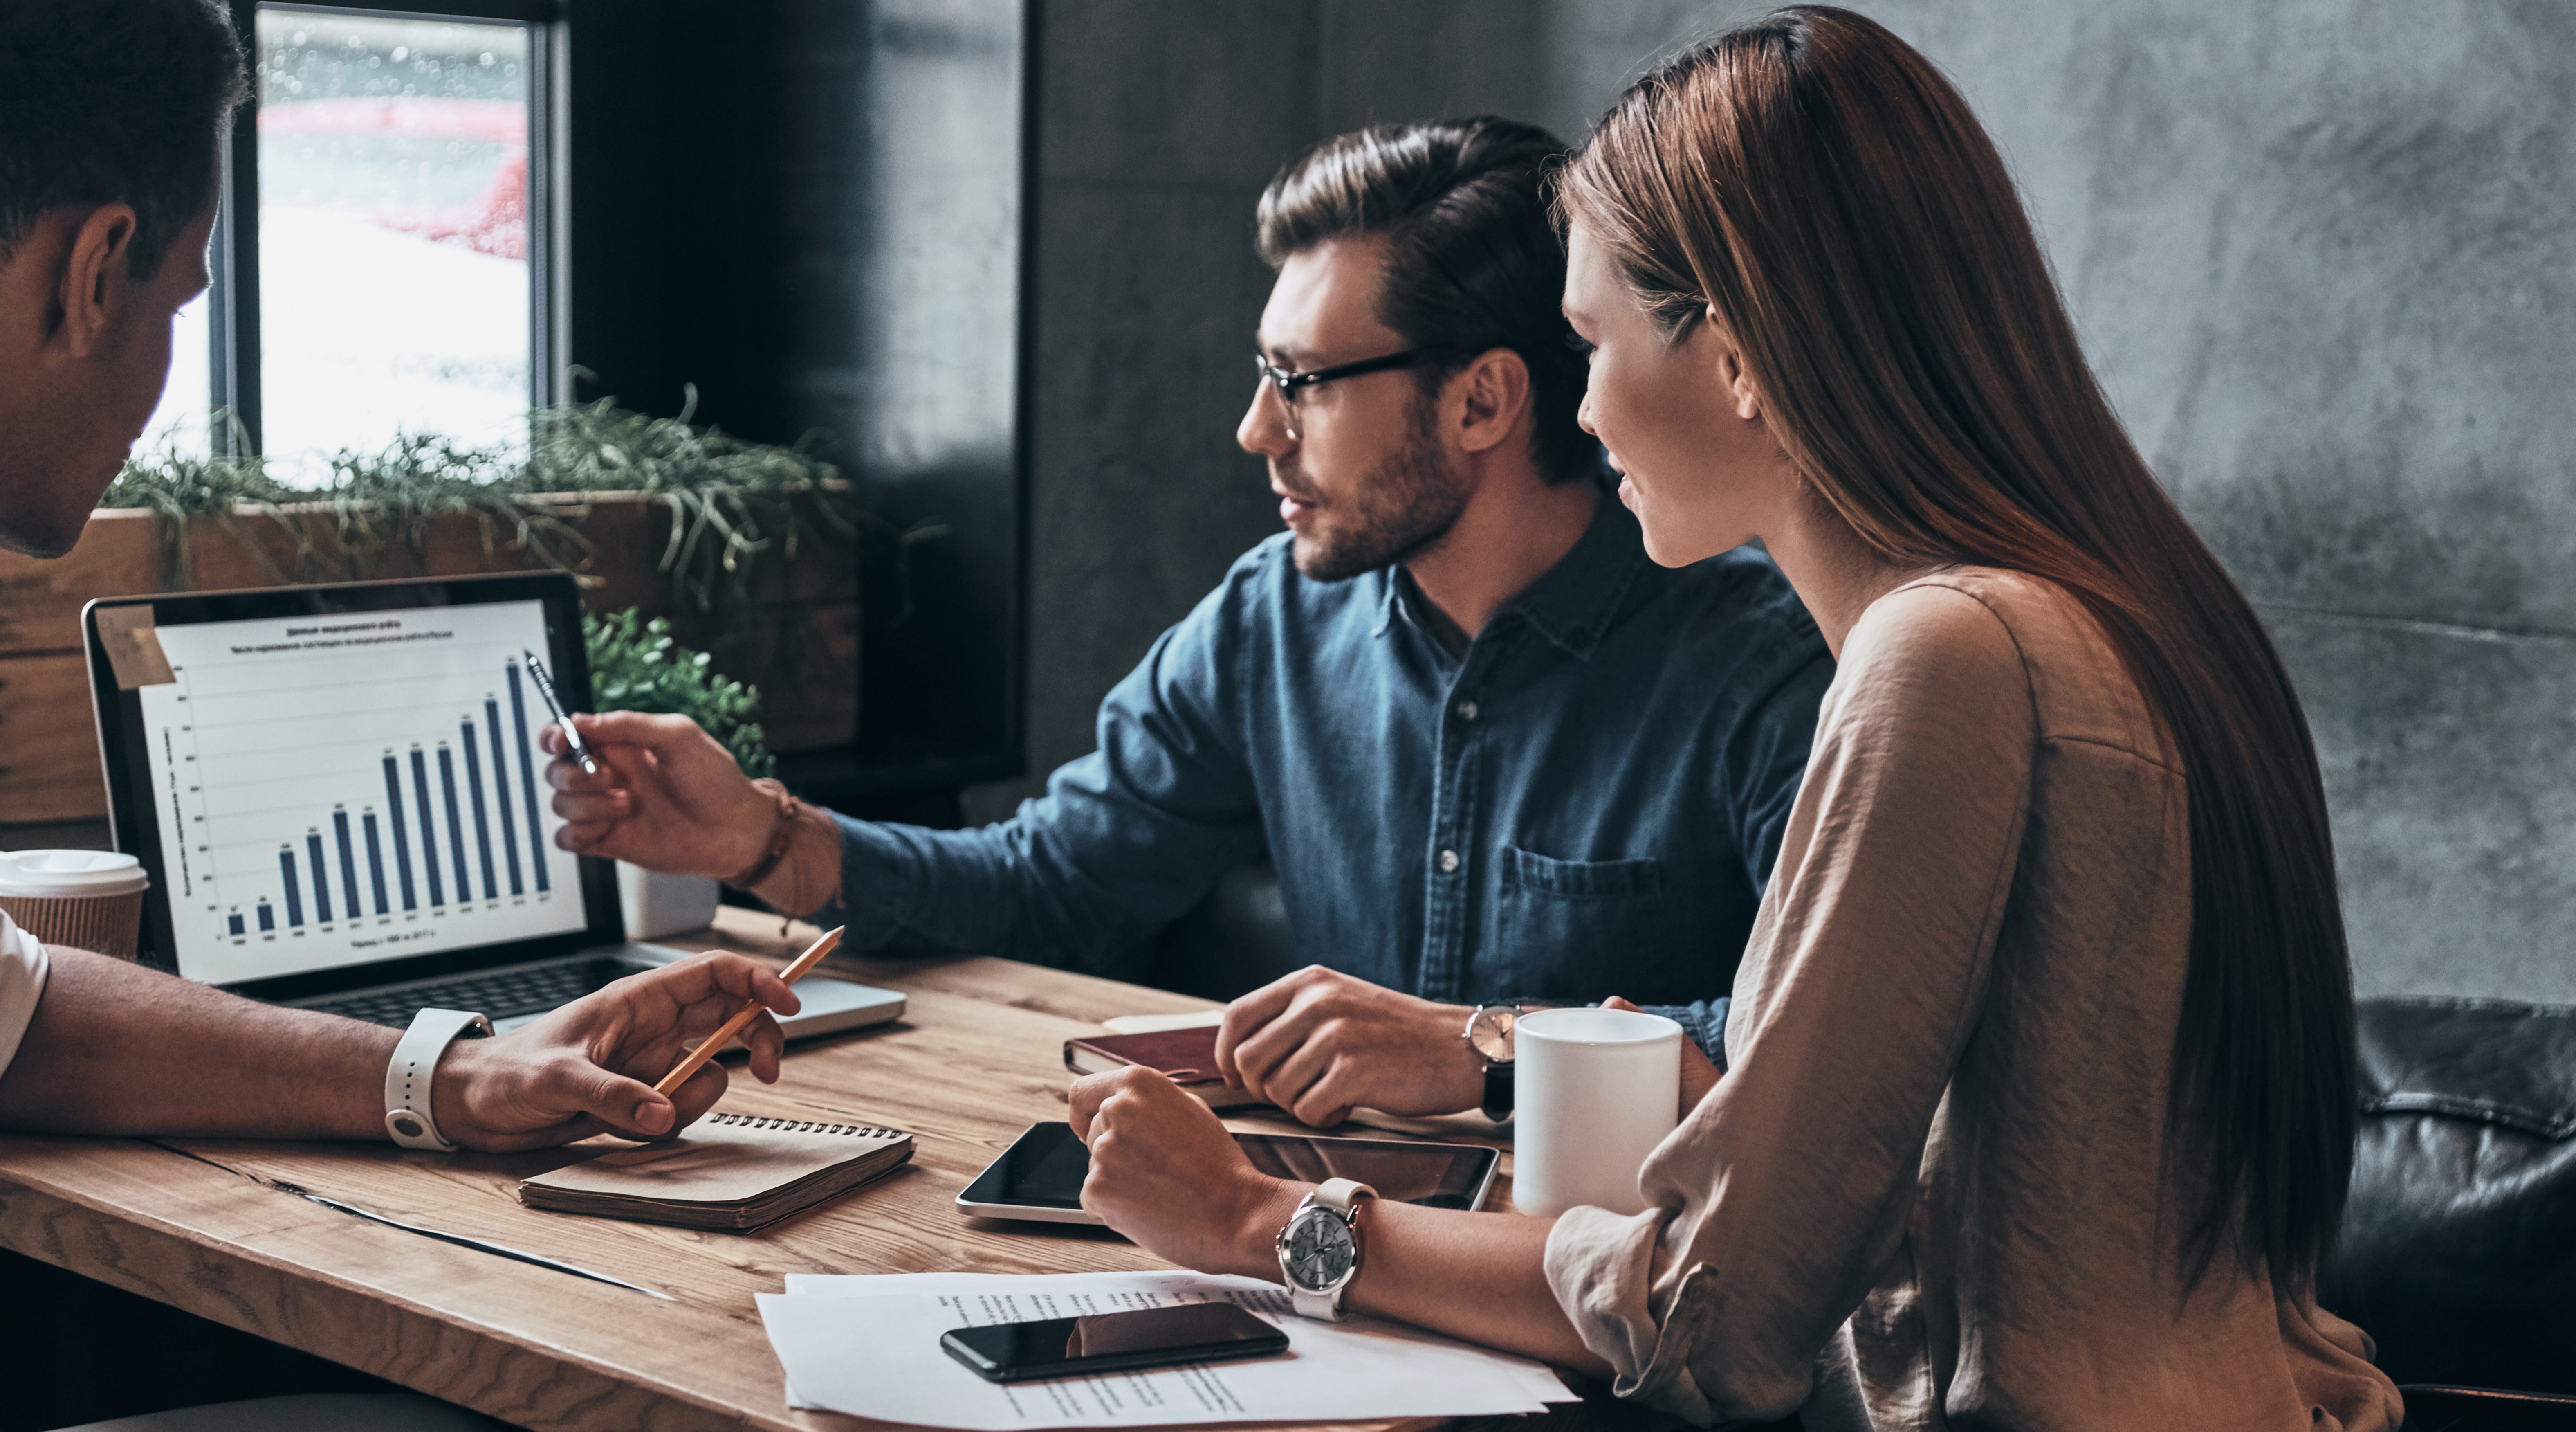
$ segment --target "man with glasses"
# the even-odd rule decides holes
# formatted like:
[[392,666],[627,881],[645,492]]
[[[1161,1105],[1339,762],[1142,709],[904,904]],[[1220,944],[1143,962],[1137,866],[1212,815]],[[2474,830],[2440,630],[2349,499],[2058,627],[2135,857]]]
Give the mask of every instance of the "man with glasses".
[[861,949],[911,937],[1134,980],[1148,975],[1151,939],[1243,860],[1267,852],[1298,969],[1237,998],[1219,1036],[1222,1072],[1313,1124],[1333,1123],[1355,1106],[1408,1115],[1509,1107],[1507,1049],[1493,1038],[1516,1005],[1627,997],[1674,1016],[1715,1055],[1730,985],[1799,780],[1831,661],[1801,603],[1764,556],[1748,549],[1675,571],[1649,561],[1634,517],[1602,494],[1600,451],[1577,422],[1587,368],[1558,309],[1565,267],[1541,188],[1558,141],[1530,126],[1490,118],[1378,127],[1328,141],[1283,169],[1259,201],[1259,247],[1280,275],[1257,332],[1259,380],[1237,440],[1265,460],[1288,532],[1253,549],[1102,704],[1098,752],[1067,765],[1010,820],[975,831],[940,831],[835,818],[741,779],[728,756],[685,719],[619,713],[575,719],[607,769],[596,778],[559,759],[550,770],[567,846],[656,868],[712,874],[797,914],[831,903]]

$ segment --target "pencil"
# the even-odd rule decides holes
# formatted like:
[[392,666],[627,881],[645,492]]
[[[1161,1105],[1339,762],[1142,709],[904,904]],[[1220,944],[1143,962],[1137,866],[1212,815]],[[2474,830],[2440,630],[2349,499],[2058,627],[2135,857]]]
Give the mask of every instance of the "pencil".
[[[667,1097],[744,1030],[767,1007],[753,999],[713,1034],[703,1041],[653,1087]],[[837,946],[846,927],[836,927],[823,935],[780,974],[781,981],[790,985],[809,972]]]

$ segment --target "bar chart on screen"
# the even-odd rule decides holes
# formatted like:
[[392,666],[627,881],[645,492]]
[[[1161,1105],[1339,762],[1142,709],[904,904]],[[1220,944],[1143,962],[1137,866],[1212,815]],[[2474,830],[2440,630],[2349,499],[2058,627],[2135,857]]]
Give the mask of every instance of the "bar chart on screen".
[[143,690],[180,973],[222,983],[585,928],[575,857],[556,848],[536,735],[548,720],[520,657],[547,644],[539,602],[164,627],[159,635],[175,680]]

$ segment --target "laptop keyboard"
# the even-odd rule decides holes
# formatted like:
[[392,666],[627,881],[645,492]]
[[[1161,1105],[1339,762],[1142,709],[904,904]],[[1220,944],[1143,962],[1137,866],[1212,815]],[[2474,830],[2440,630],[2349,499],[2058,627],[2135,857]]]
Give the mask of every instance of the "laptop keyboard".
[[504,971],[480,972],[441,982],[388,991],[366,991],[302,1006],[395,1028],[407,1027],[420,1008],[447,1008],[481,1012],[496,1020],[548,1011],[590,993],[612,981],[653,966],[633,961],[602,957]]

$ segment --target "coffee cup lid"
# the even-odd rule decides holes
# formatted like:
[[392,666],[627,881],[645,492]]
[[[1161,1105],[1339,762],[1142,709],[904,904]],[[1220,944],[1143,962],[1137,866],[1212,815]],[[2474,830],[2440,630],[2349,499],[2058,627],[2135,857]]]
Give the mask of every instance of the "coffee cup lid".
[[129,894],[148,888],[149,881],[135,855],[91,850],[33,850],[0,853],[0,897],[51,898],[79,898]]

